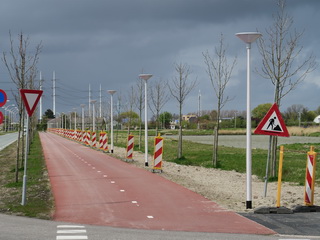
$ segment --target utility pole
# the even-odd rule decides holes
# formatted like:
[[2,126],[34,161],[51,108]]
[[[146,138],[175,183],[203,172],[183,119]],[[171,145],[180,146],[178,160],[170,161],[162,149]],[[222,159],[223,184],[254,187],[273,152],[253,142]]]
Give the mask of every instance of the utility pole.
[[56,81],[55,76],[55,71],[53,71],[53,113],[55,117],[56,113],[56,108],[55,101],[56,99],[55,100],[56,94],[55,90],[56,86],[55,81]]
[[[39,119],[41,123],[42,121],[42,96],[40,99],[40,104],[39,108],[40,106],[39,113]],[[43,82],[42,78],[42,74],[40,70],[40,90],[42,90],[42,80]]]
[[201,92],[199,88],[198,101],[198,120],[197,118],[198,122],[197,128],[200,129],[200,120],[199,120],[201,112]]
[[89,83],[89,99],[88,103],[89,109],[89,119],[91,116],[91,86]]
[[99,118],[103,117],[102,116],[102,94],[101,83],[100,85],[100,90],[99,103],[100,103],[99,110]]

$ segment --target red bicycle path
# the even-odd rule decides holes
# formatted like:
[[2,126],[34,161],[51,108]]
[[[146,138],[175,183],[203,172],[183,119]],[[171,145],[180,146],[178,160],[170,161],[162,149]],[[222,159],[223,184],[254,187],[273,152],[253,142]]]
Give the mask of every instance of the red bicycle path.
[[86,224],[142,229],[226,233],[257,234],[275,234],[275,232],[234,212],[224,209],[208,199],[160,176],[115,158],[110,155],[90,148],[55,134],[41,132],[40,137],[54,198],[55,204],[54,220],[59,221]]

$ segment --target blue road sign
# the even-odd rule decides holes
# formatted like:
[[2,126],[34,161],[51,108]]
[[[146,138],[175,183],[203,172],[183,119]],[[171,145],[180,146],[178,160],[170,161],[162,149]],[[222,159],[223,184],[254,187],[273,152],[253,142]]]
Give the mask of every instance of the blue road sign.
[[5,90],[4,92],[1,88],[0,90],[0,107],[4,106],[6,104],[7,100],[7,96],[5,92]]

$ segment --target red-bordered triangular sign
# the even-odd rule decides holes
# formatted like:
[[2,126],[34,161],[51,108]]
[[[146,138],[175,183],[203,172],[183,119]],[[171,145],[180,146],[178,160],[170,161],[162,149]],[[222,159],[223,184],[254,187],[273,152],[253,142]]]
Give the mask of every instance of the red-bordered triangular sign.
[[20,89],[20,93],[25,106],[29,117],[31,117],[38,103],[43,92],[42,90],[21,89]]
[[277,104],[275,102],[261,121],[254,132],[255,134],[270,135],[278,136],[283,137],[288,137],[290,136],[280,112]]

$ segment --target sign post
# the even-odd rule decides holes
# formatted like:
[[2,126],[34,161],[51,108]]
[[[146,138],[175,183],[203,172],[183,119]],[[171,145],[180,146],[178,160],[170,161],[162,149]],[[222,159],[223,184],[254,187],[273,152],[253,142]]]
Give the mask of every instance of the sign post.
[[42,90],[21,89],[20,90],[20,94],[24,104],[27,112],[26,123],[26,138],[25,153],[24,170],[23,183],[22,196],[22,200],[21,205],[25,206],[26,202],[26,196],[27,176],[27,168],[28,152],[29,132],[29,119],[32,115],[40,99],[43,92]]
[[268,174],[270,157],[271,136],[289,137],[290,136],[283,119],[279,110],[278,106],[275,102],[265,116],[258,125],[255,131],[253,132],[256,134],[266,135],[270,135],[269,146],[268,157],[266,167],[265,185],[264,190],[264,197],[266,197],[267,193]]

